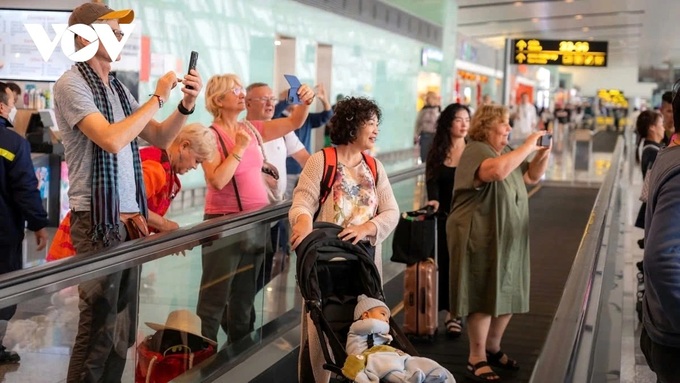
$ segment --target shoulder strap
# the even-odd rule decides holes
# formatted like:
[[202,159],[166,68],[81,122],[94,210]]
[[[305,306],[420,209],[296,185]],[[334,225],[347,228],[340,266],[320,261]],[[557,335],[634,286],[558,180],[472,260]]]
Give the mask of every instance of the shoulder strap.
[[[228,156],[228,152],[226,148],[226,146],[218,130],[212,125],[210,125],[210,128],[214,130],[217,135],[219,141],[224,155],[225,159],[225,161]],[[243,211],[243,210],[236,182],[236,178],[235,173],[232,177],[231,182],[232,183],[234,188],[238,206],[239,207],[239,211]]]
[[243,121],[245,124],[251,131],[255,136],[258,142],[259,147],[260,147],[263,158],[265,162],[268,162],[266,154],[263,145],[263,141],[262,137],[259,132],[250,121],[244,119]]
[[[324,147],[322,151],[324,158],[324,169],[320,183],[319,204],[316,212],[314,216],[314,220],[315,222],[323,204],[324,204],[330,193],[334,182],[337,169],[337,151],[335,147]],[[378,178],[377,163],[375,158],[367,154],[362,152],[363,158],[370,170],[377,189]]]
[[648,144],[643,146],[642,151],[643,153],[646,149],[650,148],[656,151],[658,151],[660,150],[659,146],[652,144]]
[[370,155],[363,152],[362,151],[362,155],[364,160],[368,166],[373,176],[376,188],[377,188],[378,180],[377,162],[375,158]]
[[326,147],[321,150],[324,158],[324,165],[323,172],[320,183],[320,188],[318,208],[314,215],[314,222],[317,218],[322,206],[329,195],[334,181],[337,168],[337,152],[335,147]]

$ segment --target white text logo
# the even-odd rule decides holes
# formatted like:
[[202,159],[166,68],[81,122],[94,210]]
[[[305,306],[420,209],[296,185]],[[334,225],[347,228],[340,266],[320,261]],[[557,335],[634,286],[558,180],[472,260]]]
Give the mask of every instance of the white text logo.
[[[61,48],[64,54],[70,59],[76,62],[84,62],[94,57],[101,43],[113,62],[119,56],[123,48],[135,26],[134,24],[120,24],[120,31],[124,34],[120,41],[109,24],[95,24],[91,25],[77,24],[70,26],[66,24],[52,24],[52,28],[55,32],[55,36],[52,40],[41,24],[24,24],[24,25],[44,60],[48,62],[58,43],[61,41]],[[91,43],[75,52],[74,38],[76,34],[91,42]]]

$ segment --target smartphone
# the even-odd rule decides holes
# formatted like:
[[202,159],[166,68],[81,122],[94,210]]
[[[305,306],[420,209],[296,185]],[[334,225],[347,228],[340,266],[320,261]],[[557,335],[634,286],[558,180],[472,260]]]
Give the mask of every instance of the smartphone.
[[288,91],[287,102],[290,104],[302,104],[297,93],[299,88],[300,88],[301,84],[299,80],[296,76],[292,75],[284,75],[285,78],[290,86]]
[[[192,50],[190,58],[188,72],[186,73],[190,73],[191,69],[195,69],[196,67],[198,56],[198,52]],[[188,85],[185,87],[188,89],[193,89],[193,87]]]
[[552,136],[552,134],[546,134],[543,136],[539,137],[538,142],[537,140],[537,145],[543,147],[549,147],[551,142]]

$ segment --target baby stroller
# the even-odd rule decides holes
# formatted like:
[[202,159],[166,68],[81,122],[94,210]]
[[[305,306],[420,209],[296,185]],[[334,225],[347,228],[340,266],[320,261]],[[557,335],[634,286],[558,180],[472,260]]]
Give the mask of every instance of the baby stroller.
[[[349,328],[353,321],[353,314],[358,295],[362,294],[385,301],[378,270],[374,263],[374,248],[366,243],[353,244],[337,237],[342,227],[330,223],[320,222],[314,224],[314,229],[297,248],[296,278],[304,303],[305,313],[309,313],[318,334],[325,362],[323,368],[331,372],[331,382],[350,382],[341,371],[347,357],[345,349]],[[391,345],[413,356],[418,354],[394,320],[390,318],[391,335],[394,339]],[[311,373],[311,365],[309,357],[309,344],[303,344],[301,356],[302,371]],[[300,383],[307,383],[304,375]],[[323,347],[327,342],[329,347]]]

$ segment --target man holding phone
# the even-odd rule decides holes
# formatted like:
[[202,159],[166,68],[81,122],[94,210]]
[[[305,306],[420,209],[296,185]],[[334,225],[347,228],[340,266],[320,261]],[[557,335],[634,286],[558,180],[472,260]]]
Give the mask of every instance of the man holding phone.
[[[323,111],[316,113],[309,113],[307,118],[302,126],[294,132],[303,144],[308,153],[312,151],[311,138],[312,130],[323,126],[329,121],[333,114],[325,89],[322,83],[315,87],[315,93],[318,100],[323,104]],[[302,166],[293,158],[289,157],[286,159],[287,181],[287,185],[285,198],[291,198],[293,190],[302,171]],[[274,110],[274,118],[286,117],[286,113],[289,113],[288,108],[294,106],[288,102],[288,90],[284,90],[281,94]]]
[[[69,202],[71,209],[71,237],[77,254],[97,252],[126,240],[129,236],[122,221],[140,214],[145,217],[147,210],[137,139],[139,137],[160,148],[168,148],[194,108],[202,83],[199,73],[194,69],[180,81],[172,71],[159,78],[154,92],[140,105],[124,85],[111,75],[111,62],[119,59],[110,56],[100,43],[96,54],[89,61],[77,63],[60,77],[54,86],[55,111],[65,150],[65,157],[70,177]],[[139,273],[137,267],[84,282],[79,285],[80,315],[78,330],[69,365],[67,382],[121,381],[128,349],[135,342]],[[134,16],[133,10],[114,11],[102,3],[86,3],[74,9],[69,19],[69,25],[101,23],[108,24],[117,38],[122,39],[120,24],[132,23]],[[178,82],[182,82],[184,96],[174,112],[161,123],[152,118],[163,106]],[[92,43],[77,34],[74,40],[76,49],[82,49]]]
[[[282,196],[287,188],[287,171],[286,164],[287,158],[292,158],[300,167],[304,166],[310,155],[295,133],[291,132],[281,137],[262,144],[268,160],[277,168],[280,176],[278,183],[279,192]],[[246,120],[265,121],[271,120],[274,115],[274,104],[277,100],[271,88],[266,83],[253,83],[246,88]],[[258,283],[258,290],[268,283],[278,270],[272,273],[273,259],[284,260],[290,254],[289,234],[287,219],[283,219],[271,228],[272,247],[275,253],[267,253],[265,260],[265,271],[259,275],[263,278]]]

